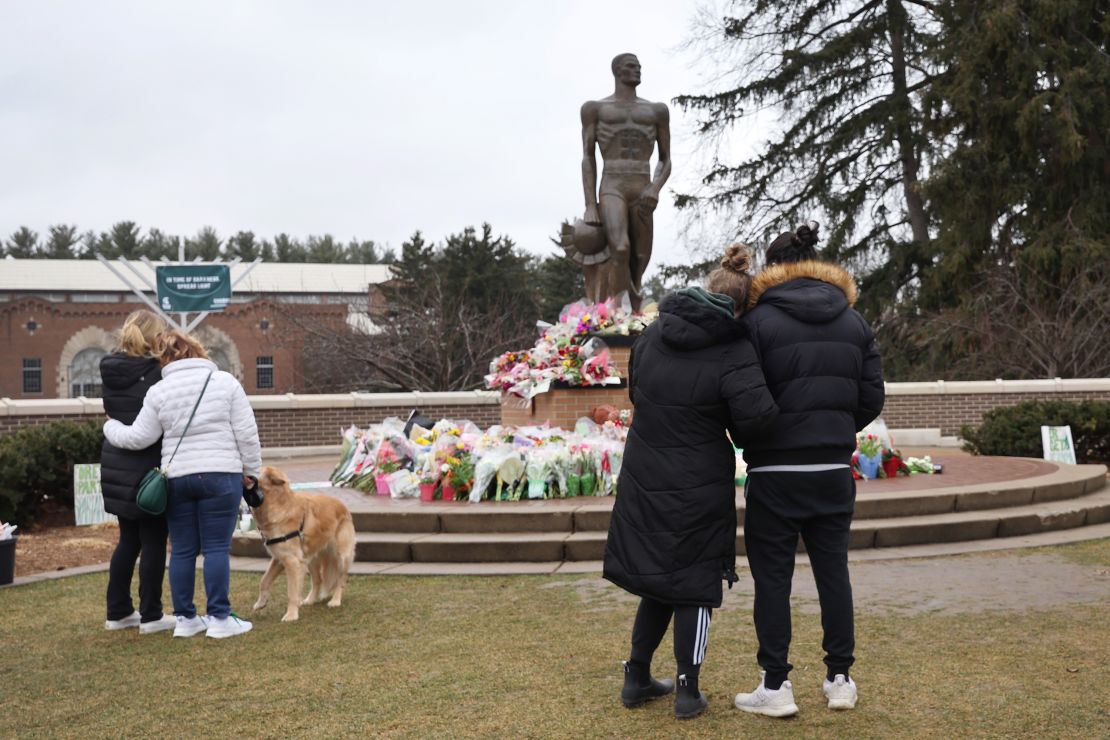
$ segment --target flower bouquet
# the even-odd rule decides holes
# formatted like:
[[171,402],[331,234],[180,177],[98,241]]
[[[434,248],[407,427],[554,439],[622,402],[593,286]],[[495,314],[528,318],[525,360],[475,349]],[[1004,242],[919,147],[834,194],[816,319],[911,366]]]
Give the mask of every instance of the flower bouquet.
[[379,496],[389,496],[391,493],[389,483],[389,476],[401,469],[400,462],[394,459],[387,458],[378,460],[376,467],[375,481],[376,491]]
[[628,334],[642,330],[649,320],[612,301],[597,305],[580,301],[563,308],[558,323],[544,326],[543,333],[531,349],[507,352],[492,360],[485,381],[486,387],[527,399],[550,389],[552,383],[561,382],[573,386],[585,386],[620,383],[620,375],[605,349],[604,343],[593,334]]
[[529,499],[544,499],[547,486],[547,480],[551,472],[549,457],[542,448],[532,448],[529,452],[525,466],[525,473],[527,481],[527,494]]
[[434,500],[435,492],[438,485],[439,479],[434,466],[434,460],[430,455],[426,457],[418,475],[418,484],[420,499],[425,502],[430,502]]
[[910,475],[911,471],[907,464],[904,462],[900,454],[897,450],[889,449],[885,449],[882,453],[881,473],[882,477],[893,478],[899,475]]
[[[443,488],[443,500],[455,500],[456,496],[463,496],[472,484],[475,471],[475,465],[472,454],[468,451],[459,451],[457,455],[451,456],[448,460],[448,473],[447,478],[448,482]],[[450,498],[448,498],[448,488],[450,488]]]
[[860,475],[865,479],[874,479],[878,477],[882,461],[882,445],[878,436],[872,433],[860,433],[857,437],[858,454],[857,458]]

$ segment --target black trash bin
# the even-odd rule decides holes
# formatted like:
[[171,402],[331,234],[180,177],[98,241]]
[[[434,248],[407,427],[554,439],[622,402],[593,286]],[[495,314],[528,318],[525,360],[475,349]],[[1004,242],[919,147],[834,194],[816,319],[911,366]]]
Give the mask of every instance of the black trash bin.
[[16,543],[17,537],[14,536],[8,539],[0,540],[0,585],[10,584],[14,581]]

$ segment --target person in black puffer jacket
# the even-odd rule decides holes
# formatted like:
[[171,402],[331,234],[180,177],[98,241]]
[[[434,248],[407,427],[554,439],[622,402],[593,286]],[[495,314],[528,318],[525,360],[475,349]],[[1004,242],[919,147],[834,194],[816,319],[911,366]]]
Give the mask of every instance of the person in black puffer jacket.
[[628,436],[604,557],[604,577],[641,598],[633,628],[631,655],[626,664],[622,702],[630,708],[673,691],[673,683],[651,679],[650,663],[673,615],[678,684],[674,713],[683,719],[703,713],[707,701],[698,689],[699,668],[704,658],[712,609],[721,606],[723,579],[735,582],[736,508],[735,455],[727,434],[738,444],[745,443],[776,417],[777,411],[735,308],[744,306],[750,281],[748,249],[734,244],[708,280],[708,290],[688,287],[661,300],[659,317],[635,342],[629,368],[629,394],[636,411]]
[[[164,515],[150,516],[140,511],[136,504],[137,487],[147,472],[161,465],[161,440],[145,449],[134,451],[117,448],[105,439],[102,446],[101,463],[101,483],[105,510],[118,518],[120,537],[110,562],[107,596],[107,629],[112,630],[138,626],[142,635],[175,628],[176,621],[172,615],[164,616],[162,609],[162,587],[166,563],[167,525]],[[161,379],[161,363],[151,355],[151,348],[155,338],[167,328],[161,317],[149,311],[139,310],[129,315],[120,332],[120,350],[102,358],[100,365],[105,413],[111,418],[130,424],[137,417],[148,389]],[[140,611],[135,611],[131,595],[131,584],[136,562],[140,561],[139,576]]]
[[830,709],[854,708],[857,690],[849,675],[854,649],[853,610],[847,553],[856,490],[849,463],[856,446],[856,433],[879,415],[885,398],[880,359],[873,332],[864,319],[852,308],[857,294],[855,283],[844,269],[816,260],[817,224],[811,223],[776,238],[766,251],[767,266],[754,280],[744,321],[781,414],[770,429],[744,446],[744,457],[748,467],[744,529],[745,549],[755,585],[754,619],[759,642],[758,661],[765,674],[755,691],[736,695],[735,706],[745,711],[779,717],[797,714],[789,674],[790,592],[799,535],[805,544],[820,598],[827,675],[824,687]]

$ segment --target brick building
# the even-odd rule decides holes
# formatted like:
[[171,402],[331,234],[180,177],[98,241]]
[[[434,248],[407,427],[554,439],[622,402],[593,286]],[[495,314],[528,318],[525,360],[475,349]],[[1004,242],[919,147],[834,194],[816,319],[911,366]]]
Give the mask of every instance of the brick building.
[[[99,359],[116,346],[113,334],[131,311],[146,307],[116,275],[95,260],[0,259],[0,398],[18,399],[100,397]],[[209,315],[194,332],[218,366],[236,376],[250,395],[305,392],[305,326],[365,322],[370,287],[389,279],[387,265],[304,264],[263,264],[257,265],[236,288],[226,311]],[[243,264],[231,269],[233,282],[247,267]],[[139,263],[132,263],[142,270],[150,270]]]

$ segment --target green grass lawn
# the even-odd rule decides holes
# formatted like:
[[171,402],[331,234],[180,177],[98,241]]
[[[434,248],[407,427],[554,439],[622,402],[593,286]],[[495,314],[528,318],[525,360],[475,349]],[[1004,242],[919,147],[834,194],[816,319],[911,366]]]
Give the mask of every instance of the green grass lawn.
[[[857,711],[833,714],[823,707],[819,617],[796,613],[793,679],[801,716],[785,721],[745,715],[731,707],[733,693],[751,689],[757,677],[750,612],[739,608],[720,611],[714,618],[702,684],[710,700],[709,714],[691,722],[677,723],[667,699],[630,712],[619,705],[620,660],[624,658],[635,604],[593,577],[352,577],[346,606],[334,611],[322,606],[302,609],[300,623],[282,624],[280,598],[255,619],[254,632],[224,641],[103,631],[105,573],[0,590],[0,715],[2,736],[141,736],[332,737],[341,735],[555,737],[737,736],[751,734],[791,737],[1094,737],[1110,728],[1110,602],[1020,613],[900,617],[857,616],[858,662],[853,674],[862,689]],[[256,594],[258,574],[233,574],[233,601],[244,613]],[[668,636],[655,667],[666,676],[675,670]],[[1109,543],[1080,551],[1083,559],[1105,564]]]

